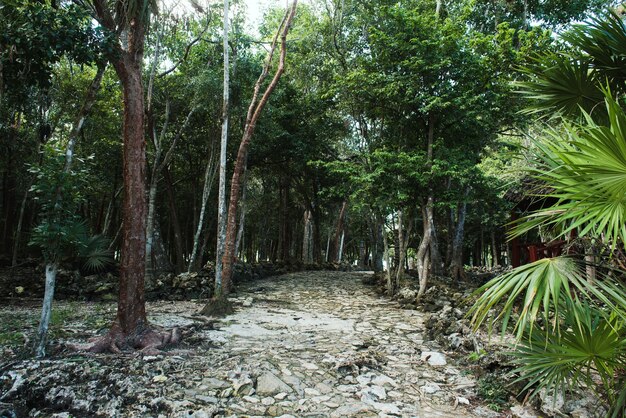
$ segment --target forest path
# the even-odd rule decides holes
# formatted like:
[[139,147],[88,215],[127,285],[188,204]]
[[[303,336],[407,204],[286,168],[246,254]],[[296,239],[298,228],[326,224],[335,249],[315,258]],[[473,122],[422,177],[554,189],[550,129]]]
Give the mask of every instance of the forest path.
[[[283,414],[320,417],[377,416],[454,417],[473,416],[463,405],[471,396],[475,381],[451,365],[431,366],[422,352],[439,351],[435,343],[425,343],[422,335],[424,314],[418,311],[401,309],[397,303],[375,293],[374,288],[361,284],[365,273],[310,271],[279,276],[248,284],[231,299],[238,308],[236,313],[222,320],[219,330],[205,331],[207,338],[221,345],[219,350],[229,355],[219,363],[219,371],[226,380],[236,378],[241,397],[228,397],[225,406],[232,411],[253,415],[279,416]],[[256,379],[256,386],[246,387],[247,378]],[[216,397],[225,401],[223,392]],[[430,361],[437,362],[437,354]]]
[[[375,293],[375,289],[362,283],[365,273],[309,271],[268,278],[241,285],[231,299],[235,307],[235,314],[220,319],[198,316],[203,301],[155,301],[147,305],[150,322],[169,328],[178,325],[188,330],[181,346],[161,355],[144,355],[137,353],[87,355],[63,348],[66,344],[85,343],[88,338],[103,333],[115,311],[115,302],[92,302],[62,301],[55,304],[55,310],[68,318],[56,330],[56,354],[45,360],[0,358],[0,416],[51,416],[58,411],[81,417],[247,417],[252,416],[277,417],[437,417],[500,416],[476,401],[476,382],[471,374],[462,372],[434,341],[425,341],[422,333],[427,314],[418,311],[401,309],[397,303]],[[36,325],[39,303],[0,306],[0,320],[15,321],[15,329],[26,329],[24,324]],[[436,365],[444,356],[448,364]],[[0,345],[0,353],[10,353]]]

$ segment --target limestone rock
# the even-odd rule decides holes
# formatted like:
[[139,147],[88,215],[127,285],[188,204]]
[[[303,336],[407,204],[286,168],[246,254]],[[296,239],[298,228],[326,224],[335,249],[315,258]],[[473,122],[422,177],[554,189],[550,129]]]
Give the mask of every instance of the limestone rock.
[[440,366],[445,366],[447,363],[445,356],[442,353],[429,351],[425,351],[421,353],[421,360],[427,362],[431,366],[435,367]]
[[291,393],[293,392],[293,389],[288,385],[271,372],[266,372],[257,378],[256,392],[261,396],[276,395],[282,392]]

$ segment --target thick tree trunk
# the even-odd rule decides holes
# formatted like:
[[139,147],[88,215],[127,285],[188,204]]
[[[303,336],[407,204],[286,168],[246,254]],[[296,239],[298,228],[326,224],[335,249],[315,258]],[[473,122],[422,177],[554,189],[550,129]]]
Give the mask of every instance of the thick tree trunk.
[[[286,51],[286,37],[297,8],[297,0],[294,0],[290,9],[286,13],[275,37],[263,71],[257,82],[246,120],[246,124],[238,152],[231,181],[231,191],[228,209],[228,217],[223,259],[222,284],[222,292],[227,295],[230,290],[235,247],[237,215],[237,210],[241,187],[243,173],[249,147],[259,118],[271,94],[275,88],[284,71]],[[279,35],[281,40],[280,56],[278,66],[274,76],[260,100],[257,103],[258,92],[268,72]]]
[[[147,209],[145,181],[146,175],[146,150],[144,136],[144,103],[141,67],[143,44],[142,40],[135,56],[125,52],[123,59],[114,65],[123,86],[124,110],[123,137],[123,166],[124,188],[122,212],[123,234],[121,250],[119,296],[117,315],[112,331],[117,328],[124,337],[141,334],[147,327],[144,291],[146,240],[146,221]],[[138,32],[134,32],[129,36],[144,37],[143,27]]]

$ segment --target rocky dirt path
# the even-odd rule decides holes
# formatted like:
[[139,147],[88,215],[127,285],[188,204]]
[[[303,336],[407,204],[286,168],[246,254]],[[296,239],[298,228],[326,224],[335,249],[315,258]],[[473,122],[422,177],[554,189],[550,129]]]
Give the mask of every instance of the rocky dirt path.
[[461,370],[434,342],[425,342],[423,334],[424,313],[400,309],[397,303],[376,295],[373,289],[360,283],[365,273],[301,272],[262,280],[242,287],[233,297],[236,313],[216,322],[191,315],[202,307],[199,302],[161,302],[150,305],[151,321],[164,326],[176,324],[196,326],[196,332],[187,341],[188,347],[166,356],[62,356],[41,362],[30,360],[16,362],[0,369],[0,400],[7,410],[13,406],[16,415],[65,411],[74,416],[241,416],[348,417],[461,417],[481,415],[474,404],[475,380]]

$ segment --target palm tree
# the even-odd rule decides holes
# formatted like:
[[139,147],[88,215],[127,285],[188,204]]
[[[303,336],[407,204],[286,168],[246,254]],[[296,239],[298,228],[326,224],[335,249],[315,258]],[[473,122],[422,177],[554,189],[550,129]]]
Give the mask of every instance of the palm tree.
[[535,101],[529,113],[549,111],[562,122],[559,127],[546,130],[542,138],[536,141],[536,166],[530,173],[551,188],[539,197],[550,197],[555,203],[529,214],[514,225],[512,235],[517,236],[539,226],[549,227],[564,239],[570,239],[573,230],[579,238],[593,240],[604,245],[607,256],[601,257],[599,280],[589,280],[585,271],[585,261],[575,256],[563,256],[541,260],[515,269],[488,282],[476,292],[477,298],[470,312],[475,328],[487,321],[491,307],[502,306],[500,313],[488,321],[490,327],[501,320],[503,333],[514,318],[514,331],[519,344],[514,354],[518,367],[515,371],[535,395],[540,389],[563,390],[574,385],[586,384],[611,403],[611,416],[623,416],[626,411],[626,289],[623,280],[625,271],[616,262],[616,251],[626,246],[626,115],[622,106],[626,91],[626,24],[617,14],[610,12],[575,28],[563,37],[574,48],[570,52],[543,57],[544,66],[529,71],[535,79],[521,85],[523,94]]

